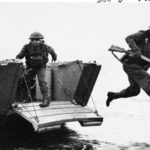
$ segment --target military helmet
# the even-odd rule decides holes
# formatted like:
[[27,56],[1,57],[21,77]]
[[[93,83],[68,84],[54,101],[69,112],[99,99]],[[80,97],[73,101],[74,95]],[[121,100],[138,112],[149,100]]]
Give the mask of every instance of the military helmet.
[[37,32],[33,32],[30,36],[29,39],[44,39],[44,37],[41,33]]

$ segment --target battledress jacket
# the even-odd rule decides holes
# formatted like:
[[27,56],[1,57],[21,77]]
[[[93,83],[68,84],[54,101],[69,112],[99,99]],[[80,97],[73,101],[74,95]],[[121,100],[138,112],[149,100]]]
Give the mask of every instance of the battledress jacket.
[[[143,55],[148,58],[150,58],[150,30],[145,30],[147,31],[140,31],[134,34],[130,35],[126,38],[126,41],[131,49],[132,50],[137,50],[137,49],[141,51],[142,55]],[[133,57],[129,57],[129,59],[125,62],[132,64],[136,64],[143,68],[144,67],[148,69],[147,66],[149,66],[150,64],[147,62],[139,58]]]
[[38,46],[34,46],[31,42],[28,44],[24,45],[22,49],[18,55],[17,54],[16,59],[21,59],[25,57],[26,59],[26,64],[29,68],[30,66],[29,59],[30,55],[34,56],[35,55],[41,55],[41,51],[43,52],[44,58],[42,59],[45,59],[45,64],[44,62],[43,67],[45,67],[47,62],[48,62],[48,54],[51,54],[52,58],[52,60],[56,61],[55,60],[57,59],[57,55],[54,50],[53,48],[46,44],[42,43]]

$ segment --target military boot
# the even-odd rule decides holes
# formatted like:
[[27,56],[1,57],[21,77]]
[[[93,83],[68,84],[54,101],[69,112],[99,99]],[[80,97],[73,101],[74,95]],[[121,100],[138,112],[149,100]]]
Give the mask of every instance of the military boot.
[[126,90],[122,90],[121,92],[108,92],[107,96],[108,96],[107,100],[106,101],[106,106],[108,107],[113,100],[116,99],[120,98],[127,97],[127,93]]
[[106,105],[108,107],[113,99],[114,99],[114,93],[112,92],[108,92],[107,96]]
[[41,107],[45,107],[49,106],[50,102],[50,98],[48,98],[48,94],[44,94],[43,97],[43,102],[40,104],[38,105]]

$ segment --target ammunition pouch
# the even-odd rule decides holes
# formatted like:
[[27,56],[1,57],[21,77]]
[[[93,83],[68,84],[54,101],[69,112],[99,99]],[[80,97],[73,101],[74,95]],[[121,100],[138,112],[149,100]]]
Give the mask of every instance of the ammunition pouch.
[[30,67],[33,68],[42,68],[43,64],[44,66],[44,61],[42,56],[30,56],[29,63]]

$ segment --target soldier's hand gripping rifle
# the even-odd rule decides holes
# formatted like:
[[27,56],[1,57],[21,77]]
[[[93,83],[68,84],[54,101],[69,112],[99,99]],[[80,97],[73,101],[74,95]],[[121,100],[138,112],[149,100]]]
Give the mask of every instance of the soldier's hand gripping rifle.
[[150,63],[150,59],[141,54],[142,53],[138,51],[126,50],[123,48],[116,46],[112,45],[109,49],[109,52],[110,50],[115,57],[116,58],[122,63],[122,61],[113,53],[116,52],[125,53],[129,56],[134,57],[138,57],[144,60],[145,61]]

